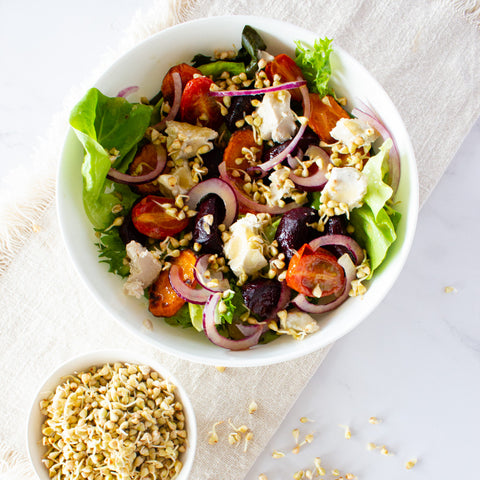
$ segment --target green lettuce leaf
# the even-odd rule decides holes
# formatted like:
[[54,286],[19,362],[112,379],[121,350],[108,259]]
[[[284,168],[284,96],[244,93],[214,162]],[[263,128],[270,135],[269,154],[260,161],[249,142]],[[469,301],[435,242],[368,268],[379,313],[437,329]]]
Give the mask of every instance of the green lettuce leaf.
[[126,250],[124,242],[120,239],[118,228],[114,227],[107,231],[102,231],[96,230],[100,233],[99,242],[97,245],[99,252],[100,262],[109,264],[109,271],[124,277],[128,276],[130,272],[130,267],[123,262],[126,256]]
[[97,88],[92,88],[71,112],[70,123],[85,150],[84,161],[82,165],[83,185],[83,200],[86,213],[95,228],[103,229],[109,226],[113,220],[114,216],[111,212],[113,206],[121,203],[125,209],[130,208],[137,197],[129,188],[106,180],[107,173],[112,166],[109,152],[115,151],[116,157],[113,166],[121,165],[124,170],[129,166],[123,160],[128,156],[133,159],[137,143],[142,139],[149,124],[153,107],[140,104],[131,104],[123,98],[105,96]]
[[353,210],[350,215],[350,220],[355,229],[354,236],[360,245],[366,249],[370,262],[371,273],[380,266],[384,259],[390,246],[397,239],[394,226],[391,219],[384,209],[381,209],[376,216],[368,205],[364,204],[362,207]]
[[165,322],[173,326],[180,326],[183,328],[187,328],[192,327],[192,324],[189,309],[189,304],[185,303],[179,310],[176,314],[171,317],[165,317]]
[[388,170],[388,154],[392,145],[391,140],[386,140],[377,154],[369,159],[363,170],[367,178],[367,192],[364,198],[364,203],[362,207],[353,210],[350,214],[350,220],[355,229],[354,236],[360,245],[366,249],[370,262],[371,273],[369,278],[371,278],[373,271],[379,267],[385,258],[390,247],[396,239],[396,229],[402,215],[387,204],[393,193],[392,188],[383,181]]
[[332,40],[327,38],[315,40],[313,47],[301,41],[296,41],[295,62],[300,68],[307,82],[309,91],[314,93],[318,93],[321,97],[328,94],[332,94],[333,90],[328,85],[331,74],[330,55],[332,51],[331,44]]
[[383,209],[388,199],[390,199],[393,193],[392,188],[383,181],[387,168],[388,155],[392,145],[392,141],[389,139],[382,144],[378,153],[369,159],[364,168],[363,171],[367,178],[367,192],[364,198],[364,204],[369,205],[376,218],[380,210]]

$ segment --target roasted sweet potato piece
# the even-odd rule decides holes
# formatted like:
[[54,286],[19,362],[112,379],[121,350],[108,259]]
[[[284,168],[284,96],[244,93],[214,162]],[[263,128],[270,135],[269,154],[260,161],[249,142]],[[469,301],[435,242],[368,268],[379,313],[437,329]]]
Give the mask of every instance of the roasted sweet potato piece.
[[[169,271],[167,270],[161,272],[157,279],[150,288],[149,293],[149,309],[152,314],[159,317],[170,317],[176,314],[181,307],[185,304],[185,301],[177,295],[170,283],[169,278]],[[183,275],[183,280],[192,287],[196,285],[196,281],[194,275],[194,269],[196,261],[196,257],[192,250],[183,250],[180,254],[172,263],[181,267]]]
[[311,114],[308,124],[317,135],[325,142],[330,143],[335,141],[330,135],[330,131],[335,127],[338,120],[342,118],[350,118],[348,114],[336,101],[332,96],[327,95],[322,98],[317,94],[310,94]]

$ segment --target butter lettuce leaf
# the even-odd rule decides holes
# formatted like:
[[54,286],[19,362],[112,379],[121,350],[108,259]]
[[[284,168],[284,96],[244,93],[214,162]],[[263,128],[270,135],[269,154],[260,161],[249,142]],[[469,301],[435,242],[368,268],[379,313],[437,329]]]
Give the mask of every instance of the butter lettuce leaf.
[[[83,185],[83,200],[86,213],[95,228],[101,229],[108,228],[115,216],[110,212],[113,206],[121,203],[125,209],[129,208],[138,196],[127,187],[107,180],[106,176],[110,168],[120,165],[126,170],[128,163],[123,160],[133,158],[137,144],[143,137],[146,130],[149,125],[153,107],[139,104],[132,104],[119,97],[108,97],[104,95],[96,88],[91,88],[84,97],[73,109],[70,116],[70,123],[85,150],[85,157],[82,165]],[[116,157],[113,165],[110,157],[111,153]]]
[[350,216],[350,220],[355,229],[354,236],[357,241],[362,247],[366,249],[370,262],[371,273],[378,268],[383,261],[391,244],[395,241],[397,237],[393,223],[386,211],[382,208],[376,216],[368,205],[364,204],[363,206],[352,211]]
[[314,93],[318,93],[321,97],[328,94],[332,94],[334,92],[328,85],[331,75],[330,55],[332,51],[331,44],[332,40],[327,38],[322,39],[320,38],[314,41],[313,47],[301,41],[296,41],[295,62],[300,68],[307,82],[309,91]]
[[364,198],[362,207],[353,210],[350,214],[350,220],[355,229],[353,236],[357,241],[367,252],[370,262],[371,273],[369,278],[371,278],[373,271],[379,267],[385,258],[390,247],[397,238],[396,229],[401,218],[401,214],[388,205],[387,201],[392,197],[393,191],[391,187],[383,181],[388,171],[388,154],[392,145],[391,139],[383,143],[376,155],[370,158],[362,171],[367,176],[367,192]]
[[363,169],[363,173],[367,178],[367,192],[364,198],[364,204],[367,204],[371,209],[375,217],[376,218],[381,209],[383,209],[387,201],[391,198],[393,191],[391,187],[383,181],[387,168],[388,155],[392,145],[392,141],[389,139],[383,143],[376,155],[370,158]]

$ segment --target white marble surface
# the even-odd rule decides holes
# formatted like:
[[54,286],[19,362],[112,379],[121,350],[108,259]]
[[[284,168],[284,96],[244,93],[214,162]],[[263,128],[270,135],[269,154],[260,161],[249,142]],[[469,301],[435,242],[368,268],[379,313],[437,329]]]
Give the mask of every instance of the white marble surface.
[[[256,480],[262,471],[272,480],[293,478],[294,472],[313,466],[313,457],[320,456],[327,471],[326,479],[334,478],[328,471],[337,468],[343,475],[350,471],[362,479],[376,480],[409,478],[422,479],[479,478],[478,467],[480,412],[480,265],[477,252],[480,229],[478,209],[480,166],[480,121],[476,122],[440,183],[420,213],[417,235],[404,271],[383,304],[358,328],[334,345],[326,360],[301,395],[270,444],[255,464],[246,480]],[[29,166],[35,144],[45,133],[53,115],[61,108],[62,100],[74,86],[86,80],[106,50],[115,48],[136,9],[148,6],[148,1],[118,0],[114,2],[83,1],[77,2],[19,0],[15,2],[0,2],[0,45],[0,165],[4,175],[18,165]],[[301,436],[314,431],[314,442],[302,448],[298,456],[290,453],[293,446],[292,428],[300,427]],[[395,455],[387,457],[365,449],[368,441],[387,446]],[[419,457],[418,465],[408,473],[404,467],[405,460]],[[274,448],[286,452],[286,458],[275,460],[270,456]],[[352,432],[351,440],[346,440],[339,424],[348,425]],[[370,415],[384,419],[378,426],[367,423]],[[304,415],[315,422],[301,425],[298,419]],[[455,287],[454,293],[444,293],[447,286]]]

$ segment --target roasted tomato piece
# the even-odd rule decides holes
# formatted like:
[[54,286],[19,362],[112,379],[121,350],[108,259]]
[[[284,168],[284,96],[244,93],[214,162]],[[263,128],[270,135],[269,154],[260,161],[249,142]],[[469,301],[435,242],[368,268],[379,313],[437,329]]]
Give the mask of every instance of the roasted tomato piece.
[[323,248],[319,248],[314,251],[308,244],[304,244],[296,254],[292,258],[289,264],[286,277],[286,282],[289,287],[304,295],[312,297],[318,297],[321,289],[321,297],[325,297],[340,292],[345,282],[345,276],[343,268],[339,265],[335,256]]
[[[169,271],[164,269],[149,290],[149,309],[154,316],[170,317],[177,313],[180,308],[184,305],[185,301],[178,296],[171,285],[169,279]],[[183,250],[178,257],[174,259],[172,263],[179,266],[182,271],[182,278],[185,283],[193,287],[196,285],[194,273],[196,258],[195,254],[190,250]]]
[[171,105],[172,105],[174,98],[174,84],[172,74],[176,72],[180,75],[182,83],[182,87],[185,87],[186,85],[194,76],[196,74],[202,75],[201,71],[185,63],[181,63],[169,69],[163,80],[161,91],[164,99]]
[[[292,58],[285,54],[282,54],[275,56],[274,60],[266,65],[265,70],[268,78],[272,83],[275,74],[278,74],[283,82],[289,82],[304,78],[301,70]],[[293,99],[297,101],[302,101],[302,96],[301,91],[298,88],[290,90]]]
[[163,239],[168,236],[172,236],[180,232],[188,226],[189,222],[188,216],[181,220],[167,213],[167,210],[174,205],[174,201],[168,198],[152,195],[145,197],[133,207],[131,216],[135,227],[139,232],[149,237],[156,239]]
[[317,94],[310,94],[311,114],[308,124],[315,133],[325,142],[330,143],[336,141],[330,136],[330,132],[336,125],[337,121],[343,118],[350,118],[348,114],[337,102],[332,96],[328,95],[322,98]]
[[180,105],[180,115],[181,121],[196,125],[207,127],[217,130],[223,122],[223,118],[221,114],[220,106],[217,102],[214,97],[209,96],[210,87],[214,82],[206,77],[198,77],[190,80],[186,85],[183,92]]
[[[157,164],[157,154],[156,147],[152,144],[146,144],[135,157],[128,169],[128,173],[133,176],[145,175],[154,170]],[[158,193],[159,189],[157,181],[155,181],[144,184],[132,186],[132,188],[138,193],[145,195]]]

